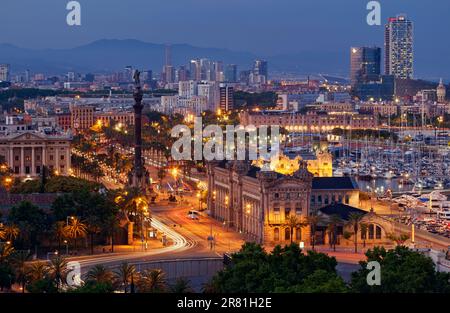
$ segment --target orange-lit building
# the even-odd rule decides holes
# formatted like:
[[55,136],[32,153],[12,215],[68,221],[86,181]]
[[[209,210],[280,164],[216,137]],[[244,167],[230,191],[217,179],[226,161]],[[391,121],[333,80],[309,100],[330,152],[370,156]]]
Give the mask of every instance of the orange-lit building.
[[250,112],[245,111],[240,113],[240,118],[241,124],[245,126],[252,125],[256,126],[256,127],[264,125],[278,125],[285,128],[289,131],[320,132],[327,132],[336,128],[349,129],[378,129],[378,121],[377,116],[354,113],[350,113],[334,112],[330,113],[320,112],[309,112],[306,114],[302,114],[298,112],[280,111],[272,111]]

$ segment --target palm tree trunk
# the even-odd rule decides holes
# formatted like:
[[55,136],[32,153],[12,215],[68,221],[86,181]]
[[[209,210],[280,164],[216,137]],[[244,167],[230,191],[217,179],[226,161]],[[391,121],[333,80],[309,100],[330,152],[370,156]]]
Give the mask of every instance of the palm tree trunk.
[[358,232],[358,228],[356,226],[354,229],[354,233],[355,239],[354,237],[355,251],[355,255],[357,252],[357,237],[358,233],[356,232]]
[[113,254],[114,250],[114,230],[111,235],[111,251]]
[[90,241],[91,255],[95,254],[94,253],[94,235],[92,232],[90,235]]

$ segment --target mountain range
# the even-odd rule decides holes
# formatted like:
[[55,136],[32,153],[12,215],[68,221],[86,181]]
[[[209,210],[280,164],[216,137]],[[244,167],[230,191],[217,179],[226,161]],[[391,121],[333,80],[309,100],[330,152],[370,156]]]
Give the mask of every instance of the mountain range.
[[[150,69],[157,73],[161,71],[164,61],[165,45],[133,40],[102,39],[82,46],[66,49],[44,49],[38,50],[18,47],[10,44],[0,44],[0,63],[7,63],[11,65],[11,70],[15,73],[29,69],[33,72],[40,72],[48,74],[60,74],[69,71],[75,71],[84,73],[91,72],[101,73],[121,70],[128,65],[145,70]],[[323,73],[346,76],[348,71],[348,61],[347,50],[341,53],[321,52],[303,52],[292,54],[269,56],[257,55],[247,52],[234,51],[226,49],[197,47],[187,44],[172,44],[172,63],[176,66],[188,64],[191,59],[198,58],[207,58],[213,60],[220,60],[227,64],[238,64],[239,70],[250,69],[253,61],[258,58],[266,59],[269,63],[270,72],[287,72],[295,74],[306,75],[317,73]]]

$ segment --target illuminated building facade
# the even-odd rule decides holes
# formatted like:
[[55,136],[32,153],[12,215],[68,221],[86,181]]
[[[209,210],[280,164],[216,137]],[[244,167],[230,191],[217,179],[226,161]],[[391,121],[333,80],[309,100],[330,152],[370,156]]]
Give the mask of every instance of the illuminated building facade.
[[334,113],[316,112],[308,112],[306,115],[299,112],[279,111],[262,111],[260,112],[240,112],[240,118],[241,124],[245,126],[250,125],[258,126],[267,125],[278,125],[285,128],[289,131],[300,131],[317,133],[330,131],[336,128],[349,129],[378,129],[378,121],[377,116],[354,113],[338,112]]
[[288,243],[291,239],[295,242],[303,241],[308,243],[310,239],[310,232],[309,227],[299,227],[291,230],[287,223],[291,216],[296,216],[299,221],[303,221],[313,212],[317,211],[319,203],[316,199],[321,199],[322,206],[330,204],[333,199],[349,205],[359,205],[359,191],[355,182],[350,177],[315,177],[309,172],[305,161],[300,161],[294,173],[284,175],[263,166],[263,170],[245,161],[225,162],[211,162],[207,164],[208,176],[208,207],[213,217],[222,222],[224,226],[244,233],[248,240],[267,244]]
[[43,166],[47,167],[49,171],[59,175],[70,175],[71,157],[70,145],[72,138],[70,135],[55,132],[49,133],[29,130],[31,131],[19,131],[0,136],[0,159],[8,165],[12,170],[14,177],[23,178],[36,178],[42,174]]

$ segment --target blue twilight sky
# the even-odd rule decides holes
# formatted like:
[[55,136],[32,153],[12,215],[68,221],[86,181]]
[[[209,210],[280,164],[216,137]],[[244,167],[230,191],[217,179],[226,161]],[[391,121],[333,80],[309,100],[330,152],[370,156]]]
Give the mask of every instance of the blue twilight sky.
[[[70,0],[0,0],[0,43],[8,43],[29,48],[64,48],[78,46],[98,39],[109,38],[125,39],[129,38],[158,43],[188,43],[196,46],[226,48],[234,50],[252,52],[263,56],[304,51],[327,51],[332,52],[346,50],[352,45],[383,45],[383,26],[367,26],[366,21],[366,6],[369,0],[79,0],[82,7],[82,27],[69,27],[66,23],[66,5]],[[394,16],[398,13],[406,13],[415,23],[415,50],[417,59],[423,62],[435,62],[441,58],[450,58],[450,42],[448,35],[450,28],[450,0],[380,0],[382,8],[382,24],[390,16]]]

